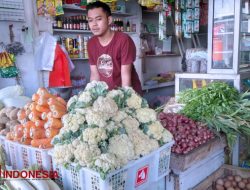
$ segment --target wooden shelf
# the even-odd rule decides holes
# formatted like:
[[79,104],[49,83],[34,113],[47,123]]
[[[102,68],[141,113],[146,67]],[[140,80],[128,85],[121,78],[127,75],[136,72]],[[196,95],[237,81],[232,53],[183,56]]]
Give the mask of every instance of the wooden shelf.
[[166,57],[171,56],[169,57],[174,56],[181,56],[179,54],[169,53],[165,53],[167,54],[153,55],[145,55],[145,57]]
[[[74,4],[64,4],[63,7],[64,10],[70,11],[74,11],[85,12],[86,14],[87,10],[80,7]],[[117,12],[112,12],[112,15],[115,15],[124,17],[133,16],[133,15],[129,13]]]
[[79,61],[84,60],[88,60],[88,58],[71,58],[72,61]]
[[[83,33],[87,34],[91,34],[93,33],[89,30],[74,30],[60,29],[53,29],[53,33],[70,33],[83,34]],[[131,34],[136,34],[136,32],[122,32],[128,34],[130,35]]]
[[161,83],[154,85],[144,85],[142,88],[142,90],[148,90],[160,88],[166,87],[173,86],[175,85],[175,81],[171,81],[167,82]]
[[91,34],[91,31],[89,30],[74,30],[60,29],[53,29],[53,32],[56,33],[86,33]]
[[140,34],[147,35],[158,35],[158,33],[154,33],[144,32]]
[[143,10],[144,13],[159,13],[161,11],[148,10]]

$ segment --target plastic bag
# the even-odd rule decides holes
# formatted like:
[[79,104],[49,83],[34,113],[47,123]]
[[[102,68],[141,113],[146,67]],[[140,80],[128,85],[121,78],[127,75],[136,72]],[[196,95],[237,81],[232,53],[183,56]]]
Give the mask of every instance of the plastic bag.
[[2,104],[3,103],[5,107],[13,107],[11,106],[18,108],[23,108],[27,103],[31,102],[31,99],[29,97],[23,96],[16,96],[18,97],[10,98],[6,98],[2,100]]
[[24,91],[23,87],[19,86],[21,85],[16,85],[14,86],[9,86],[2,89],[0,89],[0,100],[2,100],[6,98],[19,96],[23,95]]

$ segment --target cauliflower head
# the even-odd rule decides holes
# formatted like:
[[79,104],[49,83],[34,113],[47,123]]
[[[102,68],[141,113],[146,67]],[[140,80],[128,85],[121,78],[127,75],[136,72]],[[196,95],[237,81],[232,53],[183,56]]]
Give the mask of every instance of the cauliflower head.
[[110,98],[106,97],[99,96],[95,102],[93,104],[93,110],[96,112],[103,112],[101,113],[108,115],[106,116],[111,117],[115,115],[118,110],[118,107],[114,100]]
[[78,101],[83,102],[87,104],[91,104],[92,103],[92,99],[91,94],[89,91],[83,91],[79,94]]
[[81,142],[83,143],[78,144],[74,152],[75,159],[78,161],[81,166],[86,167],[84,166],[90,167],[92,166],[94,161],[97,156],[101,155],[101,152],[97,145],[88,145],[87,143]]
[[73,154],[75,149],[74,148],[72,144],[65,144],[61,145],[56,145],[53,150],[53,157],[55,161],[56,164],[64,165],[65,164],[71,163],[73,158],[74,158],[74,154]]
[[107,125],[106,120],[110,119],[109,118],[109,117],[101,112],[97,112],[92,109],[89,109],[87,113],[86,114],[86,120],[89,126],[90,125],[96,125],[100,127],[103,127]]
[[112,171],[116,169],[119,169],[121,166],[121,162],[114,154],[108,153],[104,153],[106,154],[101,154],[101,155],[97,157],[94,163],[94,169],[95,167],[97,171],[101,171],[105,173],[111,172]]
[[134,151],[134,146],[132,142],[130,140],[126,134],[121,134],[123,135],[117,135],[109,139],[109,148],[108,152],[114,154],[117,158],[121,160],[122,164],[126,164],[129,161],[133,159],[134,159],[135,154]]
[[144,123],[152,122],[156,121],[157,117],[156,113],[153,109],[147,108],[139,108],[141,109],[137,109],[136,112],[136,116],[139,122]]
[[139,128],[139,123],[135,118],[128,116],[130,117],[125,118],[122,122],[122,124],[123,124],[125,128],[128,133],[133,131],[134,130]]
[[70,111],[73,109],[74,109],[74,107],[77,101],[78,101],[78,97],[79,96],[75,95],[69,99],[67,103],[67,110]]
[[141,157],[139,156],[144,156],[148,154],[159,147],[158,141],[154,139],[150,139],[149,136],[145,135],[142,130],[137,129],[139,130],[135,130],[128,134],[129,139],[131,140],[134,146],[135,156],[137,158]]
[[83,141],[87,142],[89,144],[93,145],[97,145],[100,141],[105,140],[108,138],[107,133],[106,135],[106,130],[103,128],[99,128],[95,127],[97,128],[88,128],[83,131],[82,136]]
[[165,129],[164,130],[162,136],[162,141],[165,143],[169,142],[173,140],[173,135],[170,133],[171,132]]
[[92,81],[86,85],[85,90],[86,91],[88,91],[92,89],[99,88],[103,89],[108,90],[108,86],[105,82],[99,81],[94,81],[96,80]]
[[76,112],[75,114],[70,113],[66,114],[62,117],[63,127],[64,125],[65,129],[71,130],[71,131],[75,132],[79,129],[81,124],[84,124],[85,120],[85,117],[83,115]]
[[130,108],[138,109],[141,108],[142,100],[142,98],[138,95],[134,93],[132,93],[131,97],[129,97],[126,101],[127,106]]
[[116,116],[115,114],[111,119],[116,122],[119,123],[123,120],[128,116],[126,112],[119,110],[120,111],[116,112]]
[[160,140],[162,137],[163,131],[165,130],[159,121],[155,121],[157,122],[154,122],[148,126],[148,128],[147,132],[146,132],[148,136],[153,137],[155,139]]

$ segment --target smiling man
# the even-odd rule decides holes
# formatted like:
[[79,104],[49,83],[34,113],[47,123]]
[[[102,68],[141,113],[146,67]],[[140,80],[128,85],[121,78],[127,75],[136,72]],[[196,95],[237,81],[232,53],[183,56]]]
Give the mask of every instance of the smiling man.
[[142,91],[140,82],[137,74],[133,64],[135,60],[136,56],[136,49],[135,45],[133,41],[128,35],[124,33],[111,30],[110,26],[112,22],[112,19],[110,7],[106,4],[100,1],[96,1],[87,5],[87,15],[89,27],[94,36],[89,40],[87,45],[89,58],[90,68],[91,73],[90,80],[105,81],[108,85],[110,90],[119,87],[131,86],[136,92],[142,95]]

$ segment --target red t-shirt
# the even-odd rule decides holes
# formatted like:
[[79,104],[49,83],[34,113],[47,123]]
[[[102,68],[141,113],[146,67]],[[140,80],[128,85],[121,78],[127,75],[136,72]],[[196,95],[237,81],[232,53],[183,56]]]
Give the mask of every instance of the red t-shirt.
[[[136,49],[135,45],[133,41],[127,34],[120,32],[115,32],[113,37],[110,43],[106,46],[102,46],[99,41],[97,36],[93,36],[88,42],[87,49],[88,47],[89,63],[92,65],[96,65],[98,70],[101,81],[105,81],[108,85],[110,90],[119,87],[121,87],[122,83],[121,74],[121,65],[126,65],[131,64],[135,61],[136,55]],[[137,74],[133,64],[132,69],[132,76],[131,74],[132,82],[132,86],[134,90],[138,93],[142,95],[142,91],[140,82]]]

